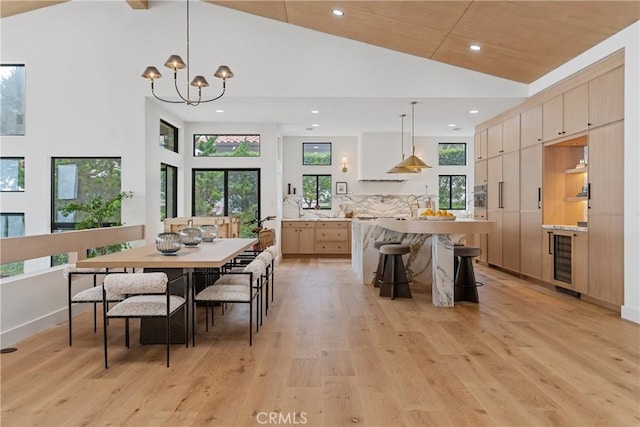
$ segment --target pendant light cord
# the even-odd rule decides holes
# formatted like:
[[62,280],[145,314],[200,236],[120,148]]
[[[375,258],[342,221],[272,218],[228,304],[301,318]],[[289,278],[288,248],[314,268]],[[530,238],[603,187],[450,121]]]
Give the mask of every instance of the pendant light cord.
[[186,65],[187,77],[186,81],[187,87],[187,99],[191,100],[190,99],[190,91],[189,87],[190,81],[190,21],[189,4],[189,0],[187,0],[187,8],[186,12],[187,20],[187,27],[186,25],[187,33],[186,38],[187,44]]
[[414,134],[415,136],[414,128],[414,124],[415,108],[415,104],[418,103],[414,101],[410,104],[412,104],[412,136],[411,134],[412,142],[412,155],[415,155],[415,147]]

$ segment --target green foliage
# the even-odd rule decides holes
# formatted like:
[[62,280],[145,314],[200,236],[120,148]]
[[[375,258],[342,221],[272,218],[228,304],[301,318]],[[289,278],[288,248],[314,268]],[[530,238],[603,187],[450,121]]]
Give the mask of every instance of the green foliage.
[[441,143],[439,146],[439,165],[466,165],[466,144],[462,143],[457,143],[445,144]]
[[222,151],[219,146],[217,144],[218,135],[201,135],[195,145],[196,156],[201,157],[259,157],[260,153],[259,150],[255,150],[247,140],[246,138],[238,144],[238,146],[233,150],[227,151],[223,151],[225,149],[229,150],[229,147],[223,147]]
[[5,264],[0,265],[0,277],[6,277],[18,275],[24,273],[24,261],[17,262]]
[[304,207],[306,209],[331,209],[332,189],[332,179],[331,175],[303,175],[303,192],[302,192]]
[[305,152],[303,159],[303,165],[331,165],[331,152]]
[[439,178],[439,209],[466,210],[466,175],[441,175]]

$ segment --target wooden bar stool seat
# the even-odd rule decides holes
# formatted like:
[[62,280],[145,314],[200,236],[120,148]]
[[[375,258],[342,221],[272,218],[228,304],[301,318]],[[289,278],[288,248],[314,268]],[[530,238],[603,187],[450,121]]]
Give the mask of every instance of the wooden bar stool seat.
[[411,249],[409,245],[399,244],[387,244],[382,246],[379,250],[383,257],[383,264],[382,279],[380,282],[380,296],[386,297],[390,296],[393,301],[396,297],[405,298],[410,298],[412,297],[408,279],[402,257],[404,255],[410,253]]
[[[383,259],[383,255],[381,252],[379,256],[379,261],[377,266],[377,270],[374,272],[374,276],[372,280],[373,287],[379,287],[379,284],[382,278],[382,272],[384,265]],[[374,248],[379,251],[383,245],[394,244],[401,244],[401,241],[375,241],[374,244]]]

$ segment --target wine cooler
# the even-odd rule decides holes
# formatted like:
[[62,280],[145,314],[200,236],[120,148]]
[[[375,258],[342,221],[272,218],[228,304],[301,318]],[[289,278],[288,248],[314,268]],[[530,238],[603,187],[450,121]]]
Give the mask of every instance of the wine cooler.
[[572,249],[571,251],[572,240],[571,236],[553,234],[553,278],[558,281],[563,282],[568,284],[572,284]]

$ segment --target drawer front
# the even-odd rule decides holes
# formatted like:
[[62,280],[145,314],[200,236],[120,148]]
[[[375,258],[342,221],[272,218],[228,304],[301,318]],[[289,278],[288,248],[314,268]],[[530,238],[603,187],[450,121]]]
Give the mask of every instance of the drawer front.
[[325,229],[317,229],[315,236],[317,241],[335,241],[348,242],[348,233],[346,229],[334,228],[329,228]]
[[350,253],[350,248],[347,242],[338,242],[333,241],[329,242],[316,242],[315,247],[315,254],[346,254]]
[[349,221],[318,221],[317,224],[317,228],[331,228],[348,229],[349,225]]
[[314,226],[314,222],[298,221],[287,221],[283,222],[283,227],[286,228],[313,228]]

